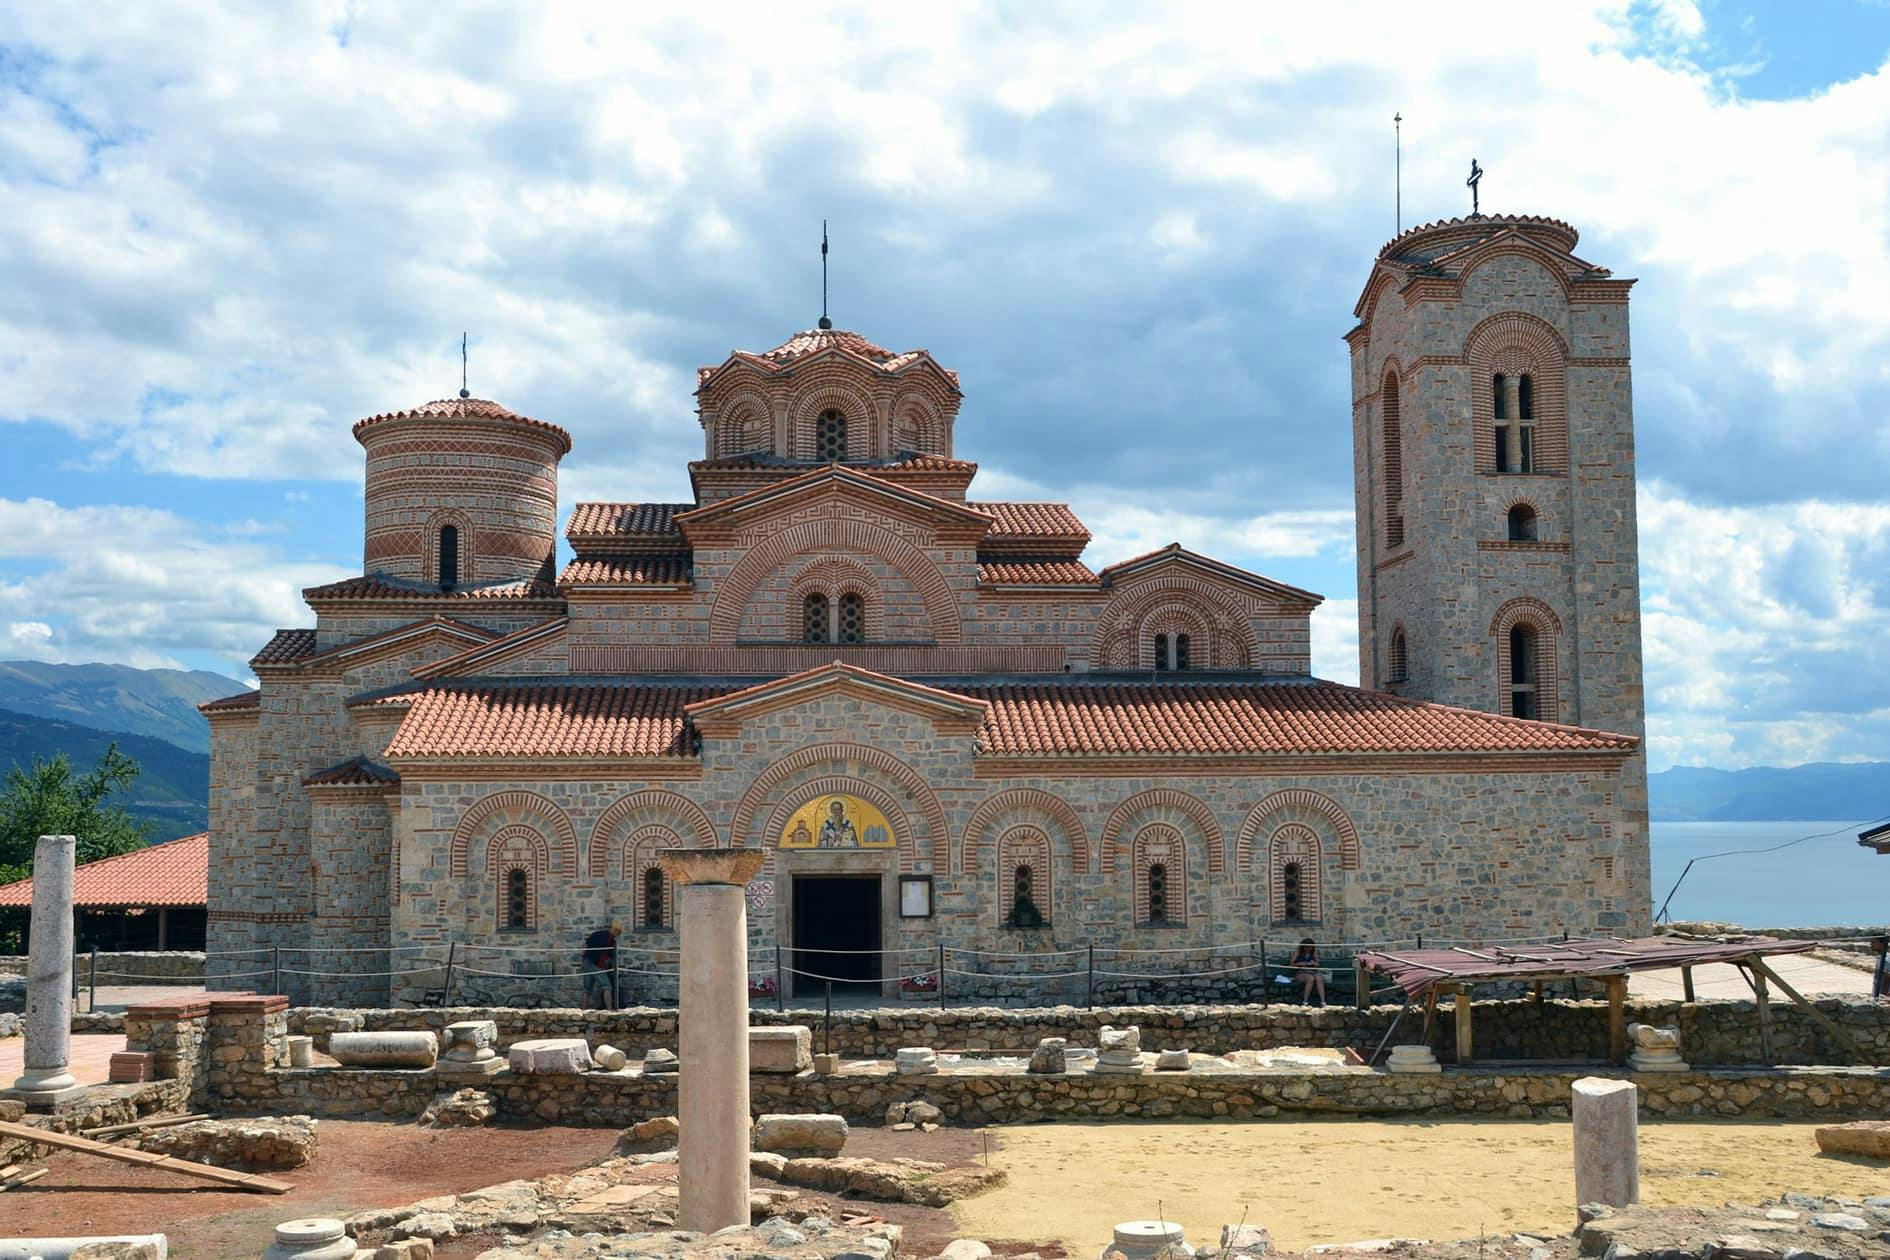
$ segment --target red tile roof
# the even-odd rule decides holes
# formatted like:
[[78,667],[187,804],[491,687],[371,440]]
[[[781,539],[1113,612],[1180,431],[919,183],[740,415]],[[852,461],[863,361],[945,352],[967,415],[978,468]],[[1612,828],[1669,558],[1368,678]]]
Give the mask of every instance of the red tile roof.
[[301,781],[306,786],[327,786],[390,785],[400,782],[400,774],[387,767],[362,756],[356,756],[306,776]]
[[[804,359],[830,351],[836,351],[858,359],[881,371],[895,372],[922,359],[930,359],[929,352],[922,349],[896,353],[874,343],[859,334],[845,330],[816,328],[798,332],[773,349],[759,353],[737,349],[722,365],[698,368],[698,384],[706,382],[730,362],[741,361],[771,372],[784,371]],[[956,372],[945,372],[955,386],[957,379]]]
[[232,695],[201,703],[197,707],[200,712],[207,713],[248,710],[259,708],[260,702],[260,689],[251,689]]
[[413,600],[447,601],[526,600],[557,600],[557,591],[552,585],[535,579],[527,579],[477,586],[443,590],[436,586],[393,579],[381,574],[371,574],[304,589],[302,593],[307,602]]
[[[975,473],[978,466],[975,462],[931,454],[909,454],[897,458],[865,461],[845,461],[848,465],[869,473],[909,471],[930,471],[960,473]],[[815,461],[793,460],[768,452],[750,452],[743,454],[691,461],[688,466],[691,471],[742,470],[770,468],[792,468],[801,469],[822,466]]]
[[272,638],[249,662],[250,666],[291,664],[315,654],[317,650],[316,630],[312,629],[279,629]]
[[1059,558],[999,557],[979,557],[979,577],[981,582],[992,584],[1060,585],[1099,585],[1098,576],[1079,560]]
[[689,555],[580,556],[567,566],[559,578],[560,585],[685,585],[692,581],[693,566]]
[[357,421],[352,431],[358,441],[369,427],[388,422],[419,419],[468,419],[510,422],[542,430],[555,437],[561,445],[560,454],[568,454],[572,445],[569,433],[559,426],[520,415],[490,400],[467,398],[437,400],[402,410],[373,415]]
[[637,535],[680,537],[673,523],[674,514],[692,509],[693,503],[630,503],[586,502],[575,505],[565,531],[567,538],[606,537]]
[[1072,548],[1078,553],[1090,539],[1090,532],[1067,504],[1054,502],[968,501],[967,507],[994,517],[996,524],[981,542],[981,548],[1004,549],[1011,545],[1031,546],[1041,552],[1050,543],[1058,544],[1057,550]]
[[1176,541],[1164,547],[1107,566],[1101,572],[1101,579],[1106,586],[1137,569],[1146,568],[1165,561],[1176,561],[1194,566],[1218,577],[1259,589],[1285,602],[1303,604],[1313,608],[1324,602],[1324,596],[1288,585],[1187,549]]
[[[1631,737],[1457,709],[1324,682],[1146,682],[1071,678],[1051,682],[983,685],[954,680],[922,684],[991,704],[983,733],[987,756],[1240,756],[1352,754],[1627,752],[1636,746]],[[432,689],[413,694],[413,707],[386,753],[389,759],[447,757],[684,757],[695,753],[683,706],[753,688],[738,683],[674,685],[595,683],[549,685],[523,682]]]
[[[206,906],[209,835],[205,832],[77,866],[74,881],[74,905],[85,907],[160,906]],[[32,879],[0,885],[0,907],[31,906]]]

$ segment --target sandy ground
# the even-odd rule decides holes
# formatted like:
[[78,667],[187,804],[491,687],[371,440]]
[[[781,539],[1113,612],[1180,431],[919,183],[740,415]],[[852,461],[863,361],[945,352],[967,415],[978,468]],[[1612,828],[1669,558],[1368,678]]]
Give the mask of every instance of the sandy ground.
[[[1871,992],[1872,972],[1802,954],[1772,956],[1766,963],[1804,996],[1835,995],[1867,996]],[[1695,995],[1697,999],[1719,998],[1751,1001],[1753,992],[1741,971],[1725,963],[1695,967]],[[1627,982],[1631,998],[1680,1001],[1684,996],[1683,976],[1677,968],[1631,974]],[[1790,1000],[1774,990],[1772,999],[1783,1004]]]
[[[1391,1235],[1446,1239],[1531,1229],[1562,1235],[1575,1225],[1570,1126],[1566,1122],[1465,1120],[1012,1125],[992,1130],[998,1149],[993,1161],[1010,1172],[1008,1185],[951,1208],[965,1236],[1055,1240],[1077,1257],[1096,1255],[1121,1220],[1162,1216],[1185,1225],[1190,1243],[1217,1242],[1219,1225],[1242,1219],[1270,1228],[1276,1245],[1291,1249]],[[1697,1122],[1642,1125],[1642,1200],[1662,1205],[1751,1202],[1787,1191],[1861,1196],[1885,1193],[1890,1164],[1821,1156],[1810,1124]]]

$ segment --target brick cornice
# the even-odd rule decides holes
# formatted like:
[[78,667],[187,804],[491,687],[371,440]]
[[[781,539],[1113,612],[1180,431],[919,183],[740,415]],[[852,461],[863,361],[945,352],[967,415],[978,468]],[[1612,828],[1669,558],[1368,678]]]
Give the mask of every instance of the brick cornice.
[[1569,553],[1572,545],[1566,541],[1535,541],[1479,540],[1477,546],[1479,550],[1488,551],[1530,552],[1543,553]]
[[975,779],[1150,776],[1181,777],[1273,774],[1277,775],[1436,774],[1558,772],[1613,772],[1639,750],[1602,749],[1584,753],[1566,752],[1535,753],[1281,754],[1262,756],[1160,757],[1143,756],[981,757],[974,762]]
[[701,779],[704,770],[699,759],[692,757],[672,757],[648,759],[597,759],[544,757],[512,761],[457,759],[398,760],[403,783],[506,780],[527,782],[548,780],[557,781],[615,780],[634,781],[689,781]]

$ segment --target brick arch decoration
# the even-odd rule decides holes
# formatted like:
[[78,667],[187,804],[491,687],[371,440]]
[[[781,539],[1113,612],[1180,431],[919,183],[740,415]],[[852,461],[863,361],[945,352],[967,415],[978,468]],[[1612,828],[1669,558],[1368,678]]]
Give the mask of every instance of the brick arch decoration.
[[827,410],[840,410],[847,419],[846,441],[847,457],[851,462],[871,458],[873,436],[883,422],[869,392],[856,382],[830,372],[800,385],[790,403],[791,456],[809,460],[815,457],[817,418]]
[[847,556],[812,556],[792,577],[784,623],[791,631],[800,628],[804,600],[809,594],[825,594],[835,607],[841,595],[852,592],[861,596],[865,614],[863,631],[868,641],[883,641],[885,637],[884,623],[885,597],[875,577],[866,566]]
[[759,450],[771,450],[773,446],[773,410],[766,397],[751,388],[737,391],[721,401],[713,419],[713,454],[717,456],[735,456]]
[[1538,502],[1530,495],[1519,493],[1512,493],[1505,496],[1501,504],[1497,524],[1502,529],[1501,540],[1508,541],[1508,516],[1511,510],[1519,506],[1528,508],[1536,521],[1537,541],[1548,541],[1546,527],[1549,521]]
[[469,514],[456,508],[442,508],[429,514],[422,539],[422,563],[426,581],[437,585],[441,578],[439,567],[439,538],[441,529],[450,525],[458,530],[458,584],[469,585],[478,580],[475,564],[477,554],[475,527]]
[[[735,807],[728,834],[731,845],[772,849],[772,844],[748,845],[755,816],[772,793],[800,773],[814,767],[835,766],[827,777],[844,777],[850,782],[864,780],[861,771],[878,772],[904,791],[929,834],[931,869],[941,875],[949,871],[950,834],[943,808],[927,782],[913,768],[881,749],[859,744],[834,742],[805,746],[777,760],[755,778]],[[910,859],[902,846],[901,863],[917,860],[917,839],[915,835]]]
[[1236,836],[1234,862],[1236,872],[1249,871],[1254,839],[1271,823],[1293,821],[1308,825],[1322,821],[1338,839],[1340,870],[1357,870],[1360,864],[1361,847],[1358,833],[1348,814],[1336,801],[1318,792],[1307,789],[1284,789],[1263,798],[1248,812]]
[[517,823],[501,826],[488,840],[485,851],[485,870],[495,892],[493,925],[495,930],[506,930],[507,884],[512,870],[523,869],[526,873],[526,930],[536,930],[538,925],[539,890],[549,871],[549,850],[543,835],[534,827]]
[[588,847],[588,874],[593,879],[605,878],[609,856],[621,846],[613,844],[613,835],[639,833],[637,829],[651,825],[661,825],[678,834],[692,837],[695,847],[716,847],[717,836],[713,823],[700,805],[679,793],[662,789],[647,789],[630,793],[614,802],[601,814],[592,830]]
[[1193,669],[1218,663],[1215,653],[1218,638],[1211,624],[1196,608],[1184,603],[1170,602],[1158,606],[1146,614],[1141,621],[1137,644],[1138,668],[1161,668],[1154,655],[1154,639],[1156,635],[1167,635],[1171,641],[1178,634],[1188,634],[1190,641],[1190,662]]
[[744,612],[767,577],[794,556],[804,552],[847,550],[877,557],[896,568],[920,596],[937,643],[960,643],[962,636],[961,614],[948,582],[932,558],[911,541],[867,521],[833,517],[801,522],[750,549],[720,584],[710,611],[710,642],[721,646],[736,642]]
[[643,889],[648,870],[660,867],[660,853],[665,850],[685,847],[681,836],[666,826],[653,823],[642,826],[627,837],[622,848],[623,858],[621,872],[622,885],[632,898],[632,923],[639,930],[676,930],[673,881],[665,873],[662,877],[662,902],[661,923],[653,924],[647,921]]
[[1149,822],[1138,830],[1131,843],[1132,897],[1130,921],[1138,925],[1144,923],[1149,903],[1150,872],[1158,863],[1164,866],[1169,905],[1165,906],[1167,923],[1185,925],[1190,918],[1189,897],[1191,882],[1188,876],[1186,856],[1186,838],[1179,829],[1166,822]]
[[558,855],[558,871],[569,879],[578,875],[577,843],[573,826],[563,810],[543,796],[524,790],[510,790],[487,795],[466,811],[455,830],[449,849],[449,877],[463,877],[468,873],[469,851],[474,838],[490,828],[497,830],[513,824],[530,825],[542,835],[548,833],[554,837]]
[[1175,824],[1184,819],[1190,822],[1206,847],[1209,874],[1224,872],[1223,832],[1211,809],[1197,797],[1174,789],[1154,788],[1136,794],[1123,801],[1113,810],[1105,824],[1100,839],[1101,872],[1113,872],[1122,851],[1121,839],[1132,823],[1138,833],[1152,823]]
[[1557,329],[1538,317],[1518,312],[1507,312],[1489,316],[1474,327],[1465,341],[1465,359],[1470,363],[1474,454],[1477,471],[1495,474],[1494,403],[1490,380],[1498,371],[1507,374],[1526,372],[1532,377],[1532,407],[1535,412],[1535,462],[1540,474],[1566,475],[1568,468],[1566,376],[1567,346]]
[[1403,404],[1402,393],[1403,371],[1397,356],[1388,356],[1381,368],[1380,383],[1376,398],[1379,421],[1379,472],[1385,518],[1383,525],[1384,544],[1388,549],[1403,546],[1406,536],[1404,513]]
[[1015,888],[1013,876],[1019,864],[1030,868],[1030,896],[1048,924],[1056,920],[1055,897],[1059,884],[1055,877],[1054,847],[1049,835],[1040,827],[1026,823],[1007,828],[998,838],[996,849],[997,890],[993,903],[995,925],[1001,927],[1009,923]]
[[1074,871],[1085,874],[1090,871],[1091,850],[1086,832],[1074,808],[1061,798],[1043,789],[1021,787],[1004,791],[986,799],[973,810],[961,838],[957,868],[961,874],[976,875],[979,850],[988,831],[1020,824],[1034,825],[1052,835],[1061,834]]
[[771,852],[779,848],[778,839],[794,812],[809,802],[824,796],[853,795],[868,802],[884,813],[894,830],[901,871],[913,871],[918,861],[917,839],[905,808],[897,798],[883,787],[868,780],[850,774],[831,774],[798,784],[789,789],[771,812],[763,838],[763,847]]
[[1287,865],[1298,863],[1299,869],[1301,914],[1291,922],[1318,922],[1324,919],[1322,847],[1318,834],[1304,824],[1288,822],[1274,832],[1268,843],[1269,913],[1272,924],[1288,923],[1285,900],[1284,877]]
[[[910,449],[926,454],[949,455],[950,444],[947,440],[947,423],[942,413],[932,398],[917,390],[906,390],[895,399],[890,409],[891,429],[885,453],[892,456],[902,449]],[[902,432],[911,434],[913,439],[910,448],[902,447],[900,440]]]
[[1537,695],[1543,721],[1559,722],[1559,648],[1562,632],[1560,620],[1549,605],[1532,596],[1517,596],[1500,606],[1492,620],[1490,632],[1495,648],[1498,713],[1513,717],[1508,681],[1510,666],[1509,632],[1519,623],[1528,623],[1538,635],[1538,666]]
[[1258,655],[1258,646],[1248,614],[1207,581],[1175,575],[1129,593],[1119,606],[1110,606],[1099,620],[1093,641],[1092,658],[1106,668],[1147,668],[1152,661],[1152,647],[1146,643],[1145,623],[1152,614],[1171,606],[1186,608],[1200,618],[1209,630],[1208,655],[1199,660],[1199,667],[1246,668]]

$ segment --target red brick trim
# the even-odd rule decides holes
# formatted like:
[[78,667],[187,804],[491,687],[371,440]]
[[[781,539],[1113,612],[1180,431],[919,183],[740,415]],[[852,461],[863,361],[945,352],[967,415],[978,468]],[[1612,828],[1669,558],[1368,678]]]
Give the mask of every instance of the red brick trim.
[[1001,821],[1010,822],[1012,813],[1038,827],[1061,830],[1074,869],[1081,873],[1089,872],[1091,852],[1088,838],[1078,814],[1065,800],[1043,789],[1025,786],[998,793],[978,804],[966,825],[960,844],[958,868],[961,874],[976,874],[978,852],[987,831]]
[[801,771],[825,764],[835,765],[837,774],[846,775],[863,768],[887,776],[910,796],[928,830],[931,847],[930,861],[933,872],[943,874],[950,870],[950,834],[943,808],[925,779],[909,766],[881,749],[857,744],[833,742],[806,746],[782,757],[755,778],[736,806],[728,831],[729,844],[750,847],[750,833],[755,816],[773,791]]
[[1559,722],[1559,647],[1562,631],[1559,619],[1550,605],[1530,596],[1519,596],[1506,602],[1497,610],[1490,627],[1497,673],[1497,713],[1513,717],[1509,680],[1510,660],[1509,632],[1519,623],[1526,623],[1535,629],[1537,636],[1537,693],[1541,722]]
[[1132,821],[1140,828],[1150,822],[1171,822],[1178,817],[1184,817],[1193,823],[1207,849],[1208,869],[1213,875],[1224,871],[1223,834],[1212,810],[1198,798],[1175,789],[1154,788],[1133,795],[1116,806],[1105,823],[1100,840],[1100,862],[1103,873],[1113,872],[1119,853],[1120,839]]
[[1494,373],[1528,372],[1532,377],[1536,466],[1540,475],[1565,476],[1569,470],[1566,385],[1567,345],[1554,327],[1534,315],[1511,311],[1490,316],[1478,323],[1465,340],[1465,356],[1471,367],[1470,387],[1475,465],[1479,472],[1495,474],[1494,407],[1490,381]]
[[1225,589],[1192,574],[1164,574],[1141,581],[1113,595],[1098,621],[1092,640],[1092,660],[1101,668],[1153,668],[1152,621],[1164,613],[1183,608],[1197,617],[1208,631],[1207,641],[1195,650],[1195,667],[1247,668],[1257,659],[1258,649],[1249,613],[1231,600]]
[[951,423],[936,402],[923,391],[907,388],[896,397],[888,410],[891,422],[888,432],[888,445],[883,454],[891,457],[901,449],[898,440],[902,420],[918,412],[917,439],[911,449],[921,453],[951,458]]
[[1054,847],[1049,836],[1042,828],[1029,824],[1021,824],[1010,828],[999,836],[996,847],[997,873],[997,889],[992,904],[995,925],[1002,927],[1009,921],[1015,888],[1013,874],[1017,865],[1027,865],[1031,870],[1030,895],[1048,922],[1056,919],[1054,899],[1058,885],[1054,872],[1055,864]]
[[681,837],[667,827],[657,824],[647,824],[629,835],[622,846],[621,881],[633,900],[631,922],[635,929],[675,931],[680,927],[675,918],[674,883],[665,873],[662,880],[661,923],[649,923],[644,898],[644,882],[650,869],[660,867],[660,853],[665,850],[684,847]]
[[678,793],[660,789],[648,789],[631,793],[610,805],[597,820],[589,841],[588,871],[593,880],[606,876],[608,858],[615,845],[612,838],[619,832],[659,823],[679,833],[691,835],[697,847],[714,847],[718,839],[712,821],[698,803]]
[[821,372],[821,376],[810,382],[799,382],[789,409],[791,440],[788,456],[801,459],[816,459],[816,426],[819,416],[829,409],[840,411],[846,418],[846,448],[848,461],[871,458],[874,435],[881,426],[881,418],[870,388],[863,388],[852,372],[834,365]]
[[468,872],[470,846],[475,835],[490,819],[502,825],[536,820],[549,825],[536,829],[554,834],[559,848],[559,871],[569,879],[578,875],[577,844],[574,829],[565,812],[548,799],[527,791],[515,790],[492,794],[477,802],[465,812],[455,830],[449,849],[449,877],[464,877]]
[[1268,847],[1269,920],[1275,924],[1288,922],[1285,901],[1284,877],[1286,865],[1297,862],[1300,870],[1300,914],[1291,922],[1312,922],[1324,919],[1323,895],[1322,846],[1318,834],[1301,823],[1286,823],[1272,834]]
[[549,851],[544,837],[536,828],[522,824],[510,824],[497,830],[486,843],[485,872],[495,889],[494,931],[514,930],[507,921],[510,877],[515,870],[522,870],[526,876],[526,903],[525,928],[536,932],[539,922],[540,885],[548,876]]
[[1303,823],[1308,817],[1315,817],[1328,823],[1339,842],[1340,866],[1342,870],[1359,870],[1361,855],[1360,838],[1346,811],[1335,801],[1320,793],[1305,789],[1286,789],[1274,793],[1261,800],[1249,811],[1236,836],[1234,866],[1236,873],[1250,870],[1253,840],[1276,815],[1283,814]]
[[1131,844],[1132,889],[1129,922],[1139,926],[1147,922],[1152,867],[1163,864],[1166,879],[1165,922],[1174,925],[1186,924],[1190,916],[1188,897],[1190,886],[1187,858],[1187,838],[1180,829],[1167,822],[1155,821],[1139,828]]
[[[738,386],[716,402],[708,419],[713,428],[708,454],[713,459],[775,449],[775,410],[766,395],[751,386]],[[756,437],[748,436],[757,429]]]

